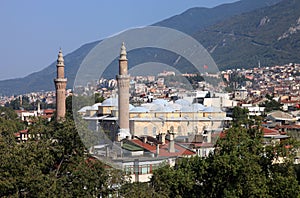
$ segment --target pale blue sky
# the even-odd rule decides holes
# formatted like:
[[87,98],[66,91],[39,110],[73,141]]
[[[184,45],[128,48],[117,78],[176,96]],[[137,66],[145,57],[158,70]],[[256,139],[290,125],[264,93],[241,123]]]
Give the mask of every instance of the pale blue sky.
[[38,71],[46,67],[56,59],[59,48],[62,47],[64,54],[68,54],[86,43],[102,39],[108,36],[129,28],[134,27],[149,25],[174,15],[179,14],[191,7],[213,7],[220,4],[234,2],[238,0],[150,0],[146,1],[138,0],[90,0],[86,1],[72,0],[52,0],[48,1],[32,0],[0,0],[0,22],[1,26],[0,37],[0,55],[1,65],[0,80],[19,77],[23,77],[33,72]]

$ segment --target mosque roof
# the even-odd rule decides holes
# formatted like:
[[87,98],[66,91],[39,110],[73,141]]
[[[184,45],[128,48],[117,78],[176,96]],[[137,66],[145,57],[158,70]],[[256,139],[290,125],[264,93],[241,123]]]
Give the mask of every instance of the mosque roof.
[[205,112],[221,112],[223,111],[219,108],[210,106],[211,107],[207,107],[202,111]]
[[160,112],[174,112],[175,110],[175,109],[169,106],[163,106],[159,105],[158,108],[157,108],[153,111]]
[[101,106],[118,106],[118,98],[109,98],[105,100],[104,100]]
[[149,112],[149,110],[147,108],[139,106],[140,107],[135,107],[131,109],[130,108],[130,112],[141,113]]
[[191,106],[191,108],[196,110],[197,111],[203,111],[206,107],[204,105],[197,103],[193,103]]
[[188,101],[184,99],[179,99],[174,102],[177,104],[179,104],[183,106],[188,106],[192,104]]
[[179,110],[182,112],[195,112],[195,108],[194,110],[191,106],[184,106]]
[[180,110],[182,107],[182,105],[174,103],[169,103],[167,106],[172,108],[177,111],[181,111]]
[[129,104],[129,110],[133,110],[131,109],[135,108],[135,106],[131,104]]
[[93,105],[92,105],[90,109],[88,110],[98,110],[98,107],[102,105],[102,103],[97,103]]
[[79,113],[85,113],[86,111],[91,109],[91,106],[85,106],[81,108],[78,112]]
[[168,101],[163,99],[157,99],[153,101],[152,104],[156,104],[163,105],[168,104]]

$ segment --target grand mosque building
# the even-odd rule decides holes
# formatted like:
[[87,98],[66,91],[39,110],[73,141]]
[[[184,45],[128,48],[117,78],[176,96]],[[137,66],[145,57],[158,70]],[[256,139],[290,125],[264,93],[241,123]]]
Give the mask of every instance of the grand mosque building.
[[106,99],[104,102],[82,108],[79,112],[83,115],[86,120],[93,120],[97,122],[97,126],[105,130],[110,131],[112,139],[119,141],[125,138],[130,139],[135,137],[148,136],[156,137],[161,134],[173,134],[175,138],[180,139],[188,138],[188,136],[195,135],[199,135],[203,136],[203,141],[210,142],[213,135],[222,131],[224,127],[231,119],[219,108],[211,106],[204,106],[198,103],[192,103],[184,99],[179,99],[175,101],[170,101],[163,99],[158,99],[154,100],[150,103],[141,104],[140,106],[134,106],[129,103],[129,81],[130,77],[128,73],[128,64],[126,54],[126,49],[123,42],[119,59],[119,73],[116,77],[118,84],[118,92],[117,96]]
[[[94,124],[97,133],[109,134],[110,142],[100,141],[99,145],[95,145],[89,148],[92,155],[96,158],[102,160],[110,166],[115,166],[124,170],[130,175],[132,181],[140,182],[149,181],[153,170],[158,167],[163,163],[174,165],[177,159],[183,157],[188,157],[197,155],[202,156],[207,156],[214,148],[214,141],[219,135],[231,118],[226,117],[226,113],[217,107],[207,106],[197,103],[192,103],[184,99],[179,99],[175,101],[170,101],[163,99],[157,99],[139,106],[134,106],[129,103],[130,76],[128,73],[128,64],[126,48],[123,42],[121,49],[119,60],[119,72],[116,77],[118,86],[117,96],[109,98],[102,102],[89,106],[84,107],[78,111],[84,119]],[[57,62],[57,77],[54,81],[56,86],[57,102],[57,120],[63,120],[65,115],[65,88],[67,80],[64,76],[64,60],[60,50]]]

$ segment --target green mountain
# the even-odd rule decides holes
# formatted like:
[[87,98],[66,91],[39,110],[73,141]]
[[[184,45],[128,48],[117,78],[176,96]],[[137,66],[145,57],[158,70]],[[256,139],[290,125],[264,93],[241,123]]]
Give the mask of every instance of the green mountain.
[[270,6],[282,1],[283,0],[242,0],[234,3],[224,4],[220,5],[213,8],[209,8],[197,7],[189,9],[181,14],[169,18],[155,24],[153,25],[172,28],[186,33],[190,35],[204,28],[212,25],[225,19],[227,19],[233,16],[252,11],[261,8]]
[[[258,11],[251,12],[248,14],[241,14],[251,11],[263,8],[259,12],[273,12],[274,7],[269,7],[283,0],[241,0],[241,1],[229,4],[222,5],[214,8],[196,8],[190,9],[183,13],[162,21],[153,25],[173,28],[188,33],[196,38],[206,47],[210,50],[216,62],[224,68],[229,65],[241,65],[238,63],[246,63],[241,66],[251,66],[249,60],[244,58],[248,52],[247,50],[243,52],[243,56],[236,56],[234,53],[242,54],[242,50],[231,50],[237,48],[236,46],[244,47],[244,44],[229,42],[228,35],[232,32],[232,28],[239,30],[241,28],[251,28],[246,25],[251,22]],[[22,78],[0,81],[0,95],[9,95],[40,91],[54,90],[54,85],[53,80],[56,74],[55,62],[42,70],[34,73]],[[72,88],[77,71],[84,58],[94,46],[96,46],[100,41],[86,44],[73,52],[65,56],[66,74],[68,80],[68,84],[67,88]],[[129,53],[128,57],[133,65],[155,59],[166,64],[172,65],[170,61],[176,59],[176,55],[168,52],[163,53],[154,49],[143,49],[139,51]],[[288,30],[288,28],[295,23],[294,18],[289,16],[281,15],[282,11],[277,13],[269,14],[268,17],[274,17],[281,18],[281,26],[287,28],[281,34]],[[277,35],[277,27],[266,26],[257,31],[257,35],[264,34]],[[299,4],[294,1],[288,1],[286,0],[276,6],[280,9],[292,9],[284,4]],[[266,44],[263,39],[253,39],[253,45],[258,48]],[[190,70],[186,60],[182,59],[181,65],[187,65],[178,69],[182,72],[189,72]],[[114,77],[117,72],[115,68],[109,67],[105,74],[109,77]],[[265,56],[273,57],[272,45],[264,51]],[[275,47],[281,47],[288,51],[293,50],[298,46],[292,47],[284,44]],[[256,47],[251,54],[254,63],[257,59],[255,57]],[[286,58],[293,62],[299,59],[293,59],[294,55]],[[235,39],[239,38],[236,34],[244,31],[235,31]],[[227,42],[220,43],[226,36]],[[289,37],[277,43],[286,42]],[[280,60],[273,60],[280,63]],[[256,18],[261,20],[263,17]],[[227,47],[230,43],[231,48]],[[260,62],[264,63],[262,58]],[[256,20],[253,24],[257,24]],[[239,39],[243,41],[247,39]],[[287,10],[284,12],[291,12]],[[234,59],[231,57],[237,57]]]
[[284,1],[276,5],[236,16],[209,27],[204,30],[197,32],[194,36],[211,54],[220,69],[231,68],[247,68],[257,66],[259,60],[263,66],[279,65],[294,62],[300,62],[300,5],[300,0],[284,0]]

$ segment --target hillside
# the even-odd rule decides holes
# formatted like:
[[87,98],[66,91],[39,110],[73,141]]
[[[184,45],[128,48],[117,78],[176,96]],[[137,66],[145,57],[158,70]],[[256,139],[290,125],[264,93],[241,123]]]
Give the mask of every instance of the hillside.
[[220,5],[213,8],[202,8],[197,7],[189,9],[181,14],[169,18],[155,24],[153,25],[172,28],[186,33],[191,35],[196,32],[201,30],[204,28],[229,18],[233,16],[252,11],[261,8],[273,5],[283,0],[242,0],[234,3],[224,4]]
[[[23,78],[12,79],[0,81],[0,94],[5,95],[11,95],[27,93],[37,91],[43,91],[54,90],[54,83],[53,81],[56,76],[56,61],[44,69],[38,72],[33,73]],[[85,57],[92,48],[99,43],[98,41],[92,43],[86,44],[82,46],[78,49],[64,57],[66,67],[65,68],[66,75],[68,79],[67,88],[72,88],[75,77],[78,69],[81,63]]]
[[300,62],[300,5],[300,1],[296,0],[284,0],[284,1],[276,5],[236,16],[198,32],[194,36],[211,54],[218,66],[222,69],[228,68],[253,67],[258,65],[259,60],[263,66],[267,66],[279,64],[285,64],[291,62]]
[[[230,24],[235,25],[234,27],[239,28],[239,21],[244,18],[246,21],[247,16],[253,17],[250,15],[242,15],[241,19],[239,14],[267,6],[269,6],[281,1],[282,0],[241,0],[243,1],[223,5],[212,8],[196,8],[190,9],[183,13],[157,23],[153,25],[169,27],[183,31],[197,38],[203,45],[209,49],[213,49],[216,45],[220,43],[221,37],[215,36],[215,38],[210,34],[215,31],[219,31],[218,28],[226,30],[231,28],[225,24]],[[42,70],[34,73],[22,78],[0,81],[0,95],[8,95],[26,93],[35,91],[50,90],[54,89],[53,79],[55,78],[55,62]],[[68,81],[68,88],[72,88],[77,71],[83,59],[89,52],[99,41],[86,44],[73,52],[65,56],[66,74]],[[172,65],[169,61],[174,59],[174,54],[163,52],[166,54],[161,54],[161,51],[156,51],[152,49],[142,50],[129,54],[132,65],[155,59],[164,63]],[[216,50],[212,50],[212,54],[217,63],[218,63],[222,66],[233,65],[231,57],[237,57],[236,64],[237,66],[240,61],[240,57],[230,53],[236,51],[229,48],[216,47]],[[108,77],[114,77],[117,72],[115,68],[109,68],[106,72]],[[181,60],[183,61],[180,65],[186,65],[182,68],[176,68],[183,72],[189,72],[188,64],[186,64],[186,60]],[[286,19],[285,23],[289,26],[295,20]],[[234,50],[239,44],[237,43],[232,46]],[[238,16],[231,21],[230,17],[234,16]],[[266,55],[268,55],[268,51],[265,51]],[[225,23],[221,22],[227,19]],[[279,13],[277,17],[281,17]],[[220,21],[221,23],[215,24]],[[222,36],[226,36],[224,33]],[[292,61],[295,59],[289,59]],[[214,26],[210,28],[213,24]]]

